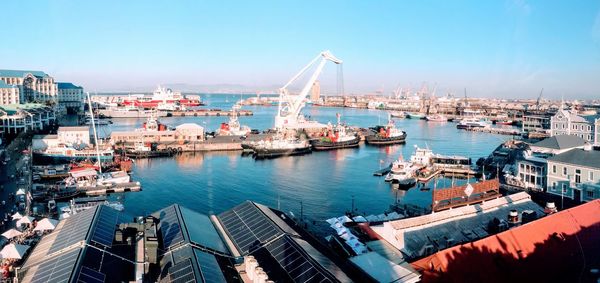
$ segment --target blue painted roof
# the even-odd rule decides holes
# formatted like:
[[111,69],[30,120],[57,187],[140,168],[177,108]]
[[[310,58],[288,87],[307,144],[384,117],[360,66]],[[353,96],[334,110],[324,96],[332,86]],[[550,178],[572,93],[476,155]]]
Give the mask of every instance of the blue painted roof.
[[6,84],[6,82],[2,80],[0,80],[0,88],[17,88],[15,87],[17,86],[13,85]]
[[0,69],[0,77],[23,77],[27,74],[30,73],[34,76],[40,78],[44,78],[49,77],[49,75],[41,71],[21,70],[8,70]]
[[84,89],[80,86],[77,86],[69,82],[57,82],[58,88],[59,89]]

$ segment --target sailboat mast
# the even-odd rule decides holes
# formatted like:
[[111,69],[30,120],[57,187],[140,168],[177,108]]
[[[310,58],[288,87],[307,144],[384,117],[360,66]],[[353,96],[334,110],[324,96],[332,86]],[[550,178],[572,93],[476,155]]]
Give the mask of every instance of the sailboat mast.
[[91,117],[92,126],[93,130],[95,146],[96,147],[97,159],[99,166],[99,173],[102,173],[102,167],[98,142],[96,129],[93,111],[91,100],[89,93],[88,91],[87,93],[88,105]]

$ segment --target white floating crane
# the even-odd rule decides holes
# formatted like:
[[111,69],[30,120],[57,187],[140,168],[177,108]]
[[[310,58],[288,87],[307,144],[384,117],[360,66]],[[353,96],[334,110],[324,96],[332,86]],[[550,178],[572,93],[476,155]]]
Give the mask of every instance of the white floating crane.
[[[275,128],[283,128],[287,126],[294,126],[298,124],[298,118],[302,109],[305,105],[305,100],[313,85],[322,71],[326,62],[330,61],[336,64],[342,64],[342,60],[338,59],[329,51],[323,51],[317,56],[297,74],[287,83],[283,87],[279,89],[279,102],[278,111],[275,120]],[[287,88],[288,87],[297,80],[312,66],[318,61],[321,59],[316,69],[300,93],[296,94],[290,94]]]

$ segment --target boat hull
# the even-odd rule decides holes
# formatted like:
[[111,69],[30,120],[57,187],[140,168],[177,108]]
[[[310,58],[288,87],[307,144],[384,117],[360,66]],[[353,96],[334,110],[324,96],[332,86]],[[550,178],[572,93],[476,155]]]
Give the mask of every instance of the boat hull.
[[254,148],[254,158],[259,159],[265,159],[286,156],[303,155],[311,152],[310,146],[304,147],[289,149],[270,149]]
[[[72,156],[60,155],[40,153],[34,152],[33,157],[37,162],[44,163],[68,163],[72,161],[82,161],[86,160],[97,161],[97,155],[83,156]],[[113,155],[108,156],[100,156],[100,160],[103,162],[111,162],[113,159]]]
[[139,111],[117,111],[106,109],[102,109],[104,110],[99,110],[99,114],[103,117],[110,118],[147,118],[153,115],[154,115],[154,117],[167,117],[168,113],[164,111],[157,111],[153,114],[149,112]]
[[458,124],[457,127],[457,129],[467,129],[480,128],[484,128],[484,126],[482,125],[466,124]]
[[164,150],[162,151],[146,151],[142,152],[138,151],[128,151],[124,154],[128,157],[139,159],[140,158],[146,158],[161,157],[170,156],[174,155],[174,151]]
[[367,144],[379,146],[398,144],[406,143],[405,142],[407,134],[405,132],[403,135],[395,137],[383,137],[376,135],[372,135],[368,136],[367,135],[365,140]]
[[312,139],[311,144],[314,150],[331,150],[336,149],[349,148],[358,147],[359,145],[360,139],[359,137],[355,137],[354,139],[346,141],[339,142],[325,141],[319,139],[317,140],[313,140]]

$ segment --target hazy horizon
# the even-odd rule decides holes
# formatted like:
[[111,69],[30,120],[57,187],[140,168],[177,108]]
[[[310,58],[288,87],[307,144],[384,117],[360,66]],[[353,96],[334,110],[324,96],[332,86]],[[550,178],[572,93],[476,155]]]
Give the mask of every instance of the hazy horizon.
[[[72,82],[90,91],[102,92],[152,90],[158,84],[195,86],[211,89],[231,85],[234,91],[277,90],[321,51],[329,50],[344,61],[344,87],[347,94],[390,93],[398,87],[417,91],[424,83],[439,96],[451,93],[462,98],[465,87],[469,97],[493,97],[535,99],[543,87],[545,99],[594,99],[600,96],[600,1],[528,1],[524,0],[484,1],[355,2],[349,1],[255,2],[143,1],[117,1],[85,2],[65,1],[14,2],[3,3],[4,14],[0,21],[7,28],[3,32],[6,44],[0,45],[0,69],[44,70],[58,81]],[[334,94],[336,87],[336,67],[328,63],[320,79],[324,92]]]

